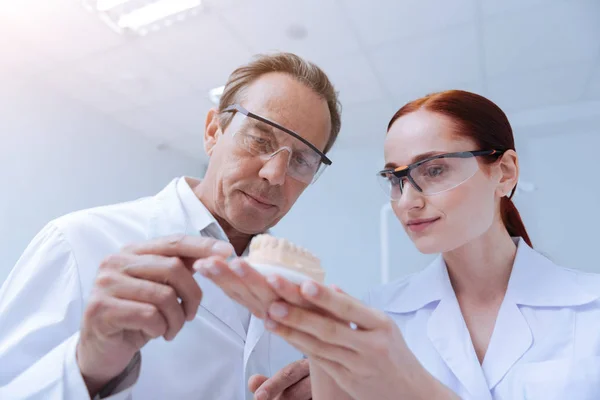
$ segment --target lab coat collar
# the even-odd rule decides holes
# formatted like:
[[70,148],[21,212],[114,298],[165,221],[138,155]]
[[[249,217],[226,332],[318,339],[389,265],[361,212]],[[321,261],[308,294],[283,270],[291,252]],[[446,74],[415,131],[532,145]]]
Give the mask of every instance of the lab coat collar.
[[[155,196],[155,203],[154,212],[150,222],[149,239],[178,234],[199,235],[201,231],[215,224],[218,226],[215,219],[201,202],[196,197],[185,178],[177,178]],[[246,334],[234,304],[216,284],[199,274],[193,275],[204,293],[201,306],[213,314],[244,340],[246,340]]]
[[451,295],[453,290],[451,286],[445,263],[442,256],[438,256],[432,263],[423,270],[409,277],[405,280],[399,282],[398,290],[400,294],[396,296],[391,296],[389,303],[384,307],[385,311],[395,313],[407,313],[416,311],[433,302],[440,301],[444,296]]
[[583,305],[597,300],[600,296],[599,292],[589,287],[582,279],[583,275],[571,270],[557,265],[543,255],[533,249],[522,239],[516,239],[518,248],[507,290],[506,298],[511,300],[520,305],[535,307],[570,307]]
[[[201,203],[191,188],[200,182],[192,178],[180,178],[177,183],[177,191],[182,203],[185,212],[186,212],[192,227],[197,231],[208,231],[211,236],[227,241],[229,240],[219,224],[203,203]],[[251,315],[248,327],[248,331],[245,338],[246,344],[244,350],[244,365],[247,365],[249,359],[256,346],[265,333],[264,322]],[[237,312],[232,308],[226,306],[219,317],[224,320],[243,337],[244,332],[243,327],[239,321]],[[218,309],[224,307],[223,303],[232,304],[232,300],[222,301],[218,304],[215,304],[216,299],[221,298],[216,296],[209,298],[205,298],[201,305],[212,310]],[[243,253],[242,256],[248,255],[249,245]],[[200,287],[204,287],[208,283],[202,282]]]
[[[182,233],[183,232],[192,235],[198,235],[201,230],[212,230],[211,236],[225,240],[229,240],[214,217],[196,196],[191,187],[195,183],[193,178],[179,178],[174,180],[156,196],[155,214],[152,220],[151,233],[152,237],[156,237]],[[201,305],[222,321],[245,341],[244,354],[244,364],[247,365],[249,358],[261,339],[265,337],[266,330],[262,321],[251,315],[247,334],[241,322],[233,301],[226,296],[223,291],[210,280],[196,273],[195,277],[204,293]],[[247,254],[247,249],[243,254]]]
[[[513,238],[518,247],[505,298],[515,304],[536,307],[565,307],[583,305],[594,301],[600,298],[600,293],[595,286],[589,284],[583,280],[581,275],[569,269],[558,266],[547,258],[531,248],[525,241],[519,238]],[[404,281],[401,288],[401,294],[392,298],[385,308],[385,312],[404,313],[417,311],[430,303],[437,301],[453,293],[446,265],[442,256],[438,256],[428,267]]]

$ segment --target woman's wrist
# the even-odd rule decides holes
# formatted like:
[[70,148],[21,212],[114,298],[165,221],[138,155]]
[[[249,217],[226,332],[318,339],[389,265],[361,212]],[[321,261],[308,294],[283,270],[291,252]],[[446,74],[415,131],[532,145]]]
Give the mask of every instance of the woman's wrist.
[[[412,374],[406,377],[405,383],[410,389],[407,391],[412,394],[411,399],[418,400],[460,400],[460,397],[454,393],[451,389],[444,385],[425,369],[415,358],[416,364],[412,369]],[[403,392],[407,393],[406,387],[398,389]]]
[[459,396],[429,373],[426,370],[424,375],[416,388],[418,390],[418,394],[415,400],[460,400]]

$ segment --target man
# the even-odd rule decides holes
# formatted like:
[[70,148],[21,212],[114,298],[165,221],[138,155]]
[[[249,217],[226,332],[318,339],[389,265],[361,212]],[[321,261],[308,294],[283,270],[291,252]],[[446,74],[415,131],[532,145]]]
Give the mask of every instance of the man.
[[51,222],[33,240],[0,290],[0,398],[69,399],[99,398],[188,399],[249,399],[254,391],[259,399],[310,399],[307,365],[300,354],[280,339],[265,332],[261,321],[228,298],[212,281],[194,273],[192,265],[205,259],[245,254],[251,238],[277,224],[307,187],[330,162],[325,153],[331,148],[341,127],[337,96],[329,80],[319,68],[294,55],[283,53],[260,57],[231,73],[217,110],[208,111],[203,142],[210,161],[203,181],[186,178],[176,179],[155,197],[73,213]]

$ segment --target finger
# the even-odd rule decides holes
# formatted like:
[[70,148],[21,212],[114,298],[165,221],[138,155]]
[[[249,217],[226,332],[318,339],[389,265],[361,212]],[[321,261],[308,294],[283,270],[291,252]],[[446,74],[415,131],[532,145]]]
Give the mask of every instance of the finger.
[[193,319],[196,314],[202,298],[202,292],[192,273],[178,257],[165,257],[153,255],[133,256],[124,269],[126,274],[135,278],[147,280],[170,286],[175,290],[177,297],[182,300],[181,305],[185,312],[185,316],[188,321]]
[[321,341],[355,350],[358,350],[363,343],[360,337],[360,332],[353,330],[349,324],[321,314],[282,302],[275,302],[269,308],[268,314],[270,318],[277,322],[286,326],[313,336]]
[[[142,279],[138,279],[125,275],[118,275],[110,286],[106,288],[107,293],[113,297],[126,300],[131,300],[142,303],[152,304],[159,310],[164,318],[167,322],[167,329],[164,338],[169,341],[174,338],[184,325],[186,319],[183,307],[179,302],[175,290],[170,286],[165,285]],[[104,276],[99,279],[98,285],[102,286],[102,282],[107,279]]]
[[109,297],[105,297],[100,301],[95,301],[90,303],[91,309],[86,310],[92,320],[97,321],[96,325],[102,334],[107,336],[116,334],[125,330],[141,331],[149,337],[154,338],[162,336],[166,333],[168,325],[166,320],[157,308],[150,304],[128,300]]
[[336,317],[342,320],[354,323],[360,328],[370,330],[378,328],[386,325],[388,318],[383,312],[368,307],[353,297],[312,281],[302,283],[300,291],[304,299],[318,307],[330,313]]
[[263,375],[257,374],[255,374],[249,378],[248,384],[248,388],[250,392],[255,393],[258,388],[266,381],[270,378]]
[[346,294],[346,292],[344,292],[341,288],[334,284],[331,284],[329,287],[335,291],[339,293]]
[[236,275],[225,261],[216,257],[209,257],[211,258],[199,260],[194,264],[194,269],[200,272],[202,275],[211,280],[217,285],[231,298],[248,309],[252,314],[259,318],[263,319],[266,314],[266,306],[263,306],[258,298],[246,286],[238,275]]
[[289,303],[295,305],[306,308],[315,308],[314,305],[305,299],[303,297],[300,292],[300,286],[278,275],[274,274],[267,277],[267,282],[277,295]]
[[152,254],[170,257],[183,257],[195,259],[204,258],[214,255],[227,258],[233,254],[234,250],[231,244],[227,242],[208,237],[184,235],[182,234],[154,239],[140,243],[126,246],[122,252],[141,255],[142,254]]
[[353,350],[324,342],[309,334],[284,325],[270,319],[267,319],[265,323],[266,330],[276,334],[281,337],[304,354],[310,358],[316,358],[328,360],[343,365],[356,365],[360,360],[356,352]]
[[303,359],[292,363],[283,368],[261,385],[255,393],[255,397],[263,399],[274,399],[281,395],[286,389],[297,383],[309,375],[309,367],[308,360]]
[[247,262],[240,258],[236,258],[230,262],[230,268],[241,280],[243,284],[247,287],[262,304],[265,310],[275,300],[279,298],[277,294],[269,284],[265,276],[250,266]]
[[307,376],[295,384],[288,388],[284,390],[283,394],[281,395],[280,400],[310,400],[312,397],[312,392],[310,376]]

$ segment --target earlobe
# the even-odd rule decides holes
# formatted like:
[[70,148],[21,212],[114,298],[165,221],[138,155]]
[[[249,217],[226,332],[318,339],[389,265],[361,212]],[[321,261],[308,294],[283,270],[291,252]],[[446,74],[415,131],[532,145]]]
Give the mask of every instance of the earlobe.
[[218,118],[218,112],[214,107],[208,112],[205,123],[204,142],[204,147],[206,154],[210,157],[213,152],[214,148],[217,143],[218,139],[221,134],[220,124]]
[[517,185],[519,174],[518,156],[514,150],[507,150],[502,156],[500,160],[501,179],[500,179],[497,193],[500,197],[509,196]]

